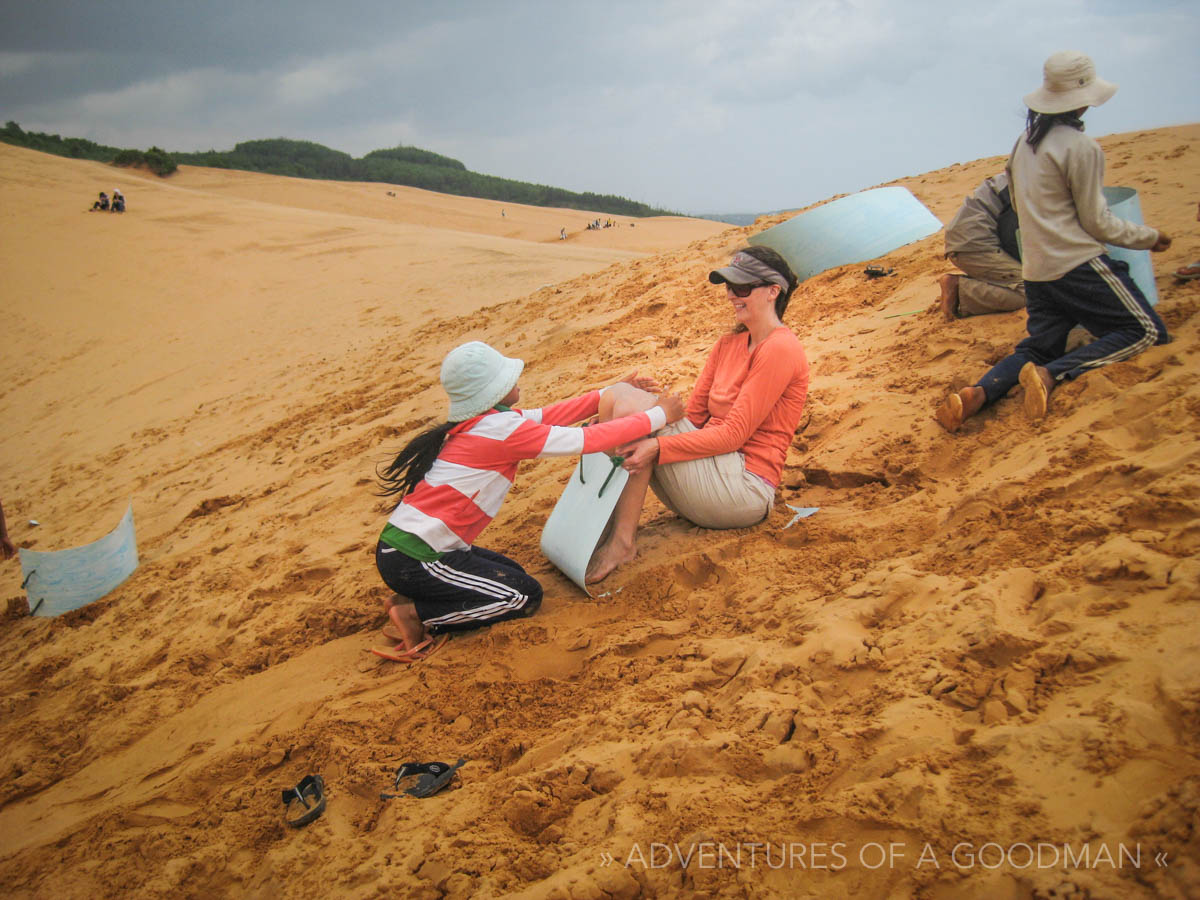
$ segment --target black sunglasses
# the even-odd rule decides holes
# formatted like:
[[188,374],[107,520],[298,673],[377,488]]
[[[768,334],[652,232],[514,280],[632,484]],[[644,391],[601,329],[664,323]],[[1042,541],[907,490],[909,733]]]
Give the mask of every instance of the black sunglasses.
[[769,286],[769,283],[764,282],[742,285],[737,285],[726,281],[727,288],[738,298],[747,298],[756,288]]

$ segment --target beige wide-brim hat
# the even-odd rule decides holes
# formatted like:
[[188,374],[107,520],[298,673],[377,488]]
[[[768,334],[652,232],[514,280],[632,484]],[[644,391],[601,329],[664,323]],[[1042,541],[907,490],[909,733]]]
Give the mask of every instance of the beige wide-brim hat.
[[1059,51],[1048,58],[1043,66],[1044,81],[1040,88],[1024,97],[1025,106],[1036,112],[1046,114],[1055,114],[1103,104],[1115,94],[1119,86],[1097,77],[1094,64],[1090,57],[1080,51]]

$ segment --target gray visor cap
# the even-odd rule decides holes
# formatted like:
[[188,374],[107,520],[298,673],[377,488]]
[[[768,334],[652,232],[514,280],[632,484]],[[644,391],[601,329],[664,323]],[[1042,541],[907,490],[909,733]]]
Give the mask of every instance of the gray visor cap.
[[748,253],[737,252],[728,266],[710,272],[709,281],[714,284],[729,283],[737,285],[764,283],[779,285],[786,293],[788,286],[786,278],[774,269]]

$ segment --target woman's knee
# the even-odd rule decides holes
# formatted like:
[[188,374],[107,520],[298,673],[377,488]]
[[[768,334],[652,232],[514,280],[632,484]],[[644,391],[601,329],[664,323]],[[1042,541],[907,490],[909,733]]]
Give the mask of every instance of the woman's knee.
[[623,382],[608,387],[601,397],[599,411],[601,420],[605,421],[630,415],[650,409],[657,403],[657,396]]

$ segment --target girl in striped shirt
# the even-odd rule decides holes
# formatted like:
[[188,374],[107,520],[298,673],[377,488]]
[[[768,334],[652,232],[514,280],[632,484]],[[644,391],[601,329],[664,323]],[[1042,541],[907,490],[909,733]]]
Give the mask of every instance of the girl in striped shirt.
[[[381,495],[402,497],[380,536],[375,559],[384,582],[397,594],[386,602],[389,621],[383,632],[397,647],[379,654],[405,663],[426,657],[435,648],[434,637],[445,632],[466,630],[506,619],[533,615],[541,604],[542,586],[516,562],[497,552],[473,545],[477,536],[498,513],[521,460],[610,450],[645,436],[683,416],[682,400],[674,394],[662,394],[650,410],[612,419],[613,406],[658,386],[654,379],[632,375],[615,385],[539,409],[517,409],[522,360],[507,358],[483,342],[473,341],[452,349],[443,362],[439,378],[450,399],[448,421],[416,436],[380,474]],[[602,422],[586,429],[567,427],[598,414]]]

